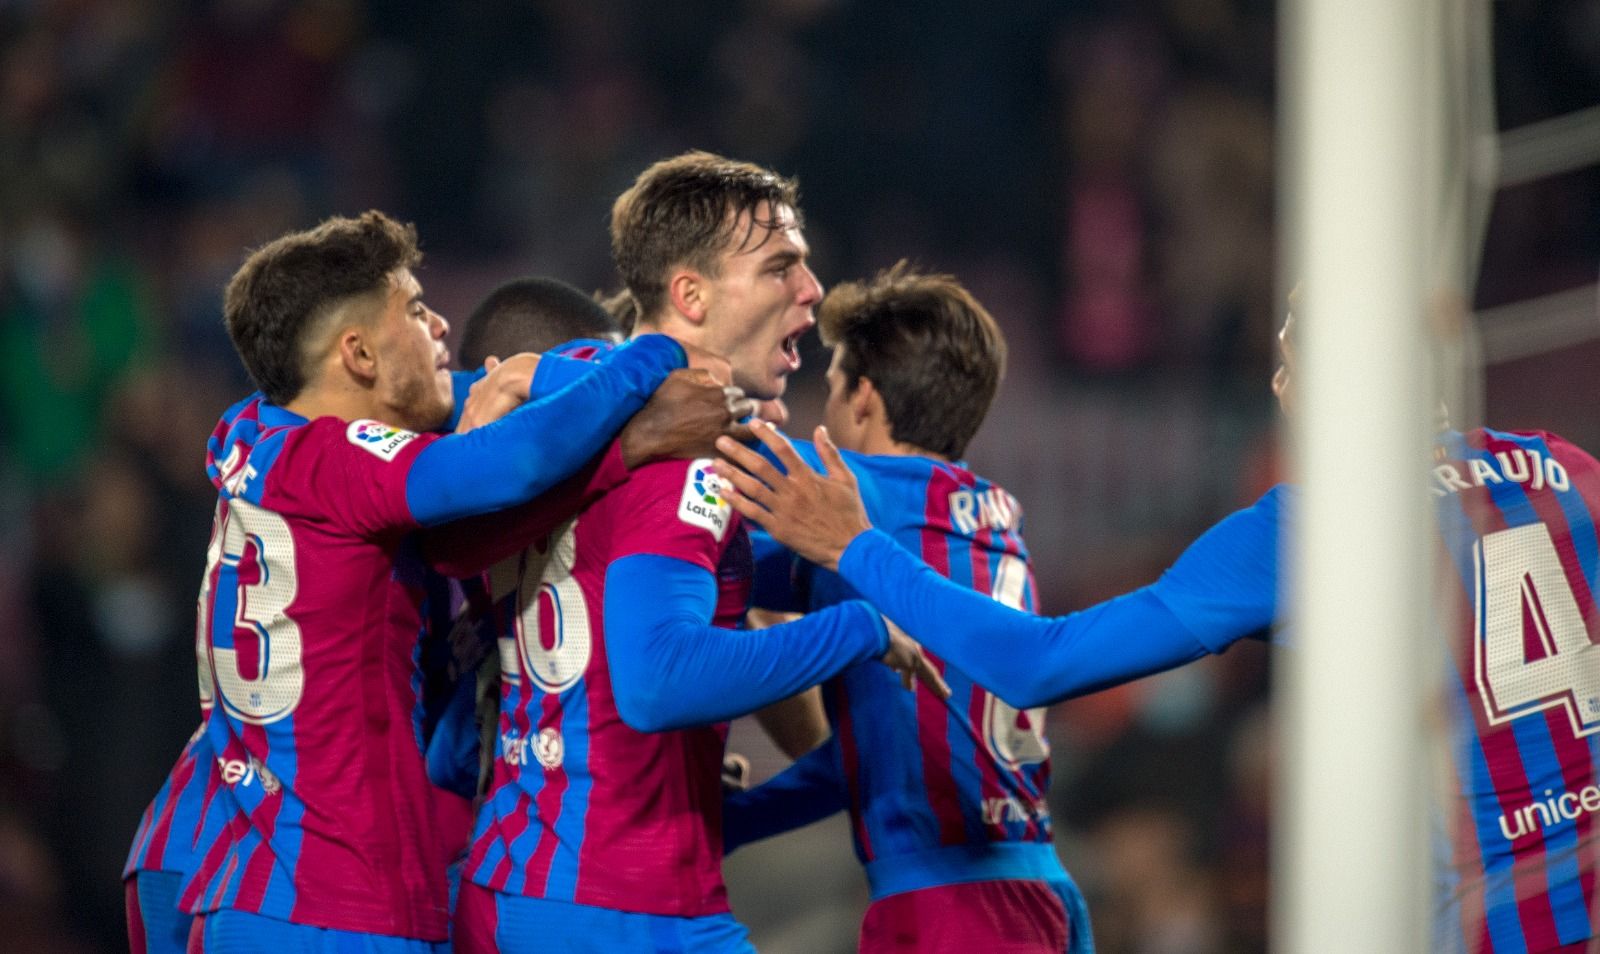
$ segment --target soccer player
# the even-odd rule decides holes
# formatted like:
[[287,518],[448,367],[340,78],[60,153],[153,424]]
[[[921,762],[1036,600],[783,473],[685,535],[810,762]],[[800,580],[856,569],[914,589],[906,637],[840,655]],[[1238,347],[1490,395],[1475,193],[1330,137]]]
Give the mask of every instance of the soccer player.
[[[1242,637],[1266,633],[1277,612],[1279,521],[1288,490],[1278,485],[1250,507],[1229,515],[1192,543],[1155,584],[1065,617],[1044,618],[1025,613],[942,576],[873,523],[853,471],[823,425],[815,430],[814,465],[806,463],[796,445],[770,426],[758,423],[752,429],[776,464],[730,438],[718,438],[717,448],[725,457],[714,468],[726,481],[730,506],[809,562],[840,575],[848,586],[922,643],[1015,708],[1027,710],[1158,672],[1224,649]],[[992,504],[961,502],[962,514],[982,525],[993,518]]]
[[[453,385],[442,340],[449,326],[422,302],[415,230],[370,211],[279,238],[252,253],[227,286],[223,312],[230,336],[260,393],[228,409],[210,440],[208,470],[219,493],[216,527],[201,590],[198,625],[214,678],[215,700],[204,731],[220,780],[225,823],[185,886],[181,904],[196,918],[191,950],[437,950],[448,934],[445,888],[421,756],[411,724],[422,563],[413,530],[530,501],[589,462],[686,358],[687,349],[662,335],[643,336],[556,392],[464,434],[430,434],[453,414]],[[598,466],[630,467],[626,431]],[[476,385],[472,402],[489,399],[508,376],[493,374]],[[518,386],[538,390],[539,362],[523,362],[533,375]],[[710,400],[726,412],[723,388],[709,384]]]
[[[481,809],[456,921],[460,951],[751,951],[745,930],[731,916],[721,875],[721,770],[727,720],[814,685],[848,666],[882,657],[908,672],[924,662],[904,636],[891,637],[878,614],[861,602],[847,602],[798,622],[754,632],[735,629],[746,609],[751,559],[746,535],[721,494],[709,459],[648,464],[554,535],[541,560],[529,560],[521,579],[528,596],[519,640],[502,642],[503,694],[491,792]],[[756,399],[777,398],[800,360],[795,342],[810,328],[821,289],[810,269],[792,182],[754,165],[691,152],[648,167],[613,206],[611,243],[619,269],[638,306],[638,332],[662,332],[729,358],[735,383]]]
[[[441,788],[470,799],[478,795],[484,771],[479,722],[492,723],[497,719],[500,685],[495,626],[513,621],[521,608],[509,605],[515,594],[491,592],[491,580],[480,576],[461,581],[459,595],[440,587],[435,594],[433,620],[425,636],[423,653],[441,661],[421,674],[431,697],[424,702],[423,731],[430,779]],[[503,355],[547,352],[566,343],[609,347],[618,343],[621,330],[615,317],[605,306],[566,283],[549,277],[525,277],[502,284],[481,301],[465,320],[457,351],[457,363],[465,368],[479,368]],[[507,559],[526,559],[522,554]]]
[[[1448,688],[1454,783],[1444,827],[1451,841],[1438,867],[1434,950],[1480,953],[1577,954],[1591,948],[1595,937],[1596,811],[1600,809],[1600,776],[1593,742],[1600,725],[1600,660],[1594,647],[1594,582],[1600,554],[1595,527],[1600,510],[1600,462],[1554,434],[1478,429],[1440,433],[1429,483],[1437,504],[1440,547],[1454,573],[1444,589],[1458,628],[1445,636],[1456,671]],[[899,554],[867,540],[859,513],[833,522],[824,508],[850,505],[852,480],[822,431],[817,435],[829,476],[821,481],[773,434],[757,431],[791,468],[782,476],[742,448],[728,447],[748,472],[740,482],[766,506],[734,497],[736,507],[815,559],[835,561],[847,579],[914,631],[931,620],[915,618],[919,606],[940,620],[965,611],[991,612],[956,592],[927,584]],[[1284,514],[1258,506],[1229,518],[1196,542],[1155,589],[1177,574],[1201,580],[1208,550],[1213,569],[1222,569],[1206,605],[1196,603],[1179,615],[1202,629],[1249,605],[1265,606],[1276,585],[1255,559]],[[1081,681],[1063,670],[1081,663],[1096,671],[1093,683],[1123,676],[1096,664],[1096,654],[1118,651],[1086,634],[1084,622],[1115,635],[1114,601],[1070,617],[1026,622],[997,613],[987,617],[1004,652],[1022,654],[1042,672],[1030,687],[1021,677],[1012,689],[1040,695],[1077,690]],[[1294,321],[1292,314],[1279,337],[1283,360],[1272,385],[1286,413],[1293,413]],[[957,632],[929,630],[930,649],[963,653],[962,664],[981,663]],[[1157,639],[1168,650],[1145,663],[1181,662],[1182,646]],[[865,559],[897,564],[880,577]],[[896,586],[916,589],[904,603],[897,599]],[[1191,597],[1206,592],[1185,584]]]
[[[922,692],[912,699],[891,691],[870,669],[853,668],[825,687],[834,738],[767,785],[729,800],[726,837],[731,846],[850,808],[857,854],[866,866],[874,898],[862,927],[861,950],[967,950],[994,947],[1022,951],[1092,950],[1092,940],[1083,899],[1054,854],[1045,800],[1049,771],[1042,709],[1014,709],[961,659],[935,660],[954,691],[948,703]],[[896,552],[972,602],[1032,613],[1034,606],[1031,573],[1017,500],[958,461],[985,416],[1003,374],[1005,347],[1001,332],[981,305],[950,276],[918,274],[903,263],[867,282],[844,285],[823,302],[822,337],[834,350],[825,419],[846,446],[849,469],[858,478],[871,522],[906,549]],[[847,580],[811,564],[800,564],[792,574],[761,567],[757,604],[782,609],[818,607],[855,595]],[[1157,606],[1132,621],[1168,627],[1175,642],[1194,641],[1188,630]],[[944,618],[939,629],[961,629],[967,641],[987,641],[989,634],[958,614]],[[1265,615],[1235,624],[1240,635],[1271,620]],[[817,451],[804,445],[795,451],[816,463]]]
[[[1596,748],[1600,730],[1600,650],[1597,646],[1596,579],[1600,561],[1600,462],[1559,436],[1539,431],[1505,432],[1482,428],[1460,432],[1446,428],[1437,438],[1429,488],[1435,500],[1442,565],[1437,603],[1455,628],[1444,633],[1452,669],[1445,682],[1452,780],[1443,810],[1450,843],[1437,859],[1434,950],[1474,954],[1575,954],[1596,949],[1597,814],[1600,810],[1600,776]],[[1283,360],[1273,386],[1287,414],[1293,411],[1294,319],[1292,313],[1279,336]]]

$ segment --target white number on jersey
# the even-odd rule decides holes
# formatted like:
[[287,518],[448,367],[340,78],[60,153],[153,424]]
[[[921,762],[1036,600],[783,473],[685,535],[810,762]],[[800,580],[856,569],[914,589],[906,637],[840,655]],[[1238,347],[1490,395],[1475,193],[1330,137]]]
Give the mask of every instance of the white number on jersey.
[[[576,552],[576,520],[555,531],[544,554],[531,547],[522,555],[523,568],[516,592],[515,644],[521,660],[508,658],[506,640],[501,641],[502,676],[513,683],[520,678],[518,665],[543,692],[559,693],[573,687],[585,673],[592,655],[592,639],[586,601],[580,585],[573,575]],[[497,586],[492,593],[497,601],[502,594]]]
[[[999,761],[1015,770],[1026,764],[1037,764],[1048,758],[1049,746],[1044,734],[1045,707],[1036,707],[1023,712],[1011,706],[992,694],[985,694],[983,721],[984,741],[991,754]],[[1009,554],[1001,558],[993,583],[992,595],[995,600],[1015,609],[1023,609],[1023,596],[1027,578],[1027,567],[1020,558]]]
[[1503,723],[1546,708],[1564,706],[1578,735],[1600,732],[1600,650],[1592,642],[1548,528],[1539,522],[1487,534],[1475,546],[1476,595],[1475,677],[1490,724]]
[[[236,588],[233,632],[252,631],[259,642],[257,673],[248,679],[239,672],[237,649],[218,646],[214,638],[210,640],[217,692],[228,714],[250,724],[265,725],[288,717],[299,704],[304,688],[301,632],[298,624],[285,613],[298,591],[293,540],[286,521],[279,515],[237,499],[231,501],[209,554],[201,605],[211,604],[210,581],[220,562],[219,584]],[[255,572],[252,579],[240,581],[238,568],[252,556]],[[203,610],[205,631],[210,632],[215,624],[209,610]]]
[[214,512],[213,527],[208,545],[205,566],[198,599],[195,641],[199,699],[202,713],[208,713],[213,706],[215,685],[210,650],[210,638],[212,579],[221,558],[223,505],[220,499]]

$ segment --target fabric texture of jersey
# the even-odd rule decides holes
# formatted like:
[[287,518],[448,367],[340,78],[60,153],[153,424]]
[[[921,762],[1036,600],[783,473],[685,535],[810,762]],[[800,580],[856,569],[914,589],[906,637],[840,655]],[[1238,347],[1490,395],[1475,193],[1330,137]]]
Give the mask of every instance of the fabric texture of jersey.
[[1069,950],[1074,924],[1081,930],[1084,924],[1071,909],[1073,892],[1060,883],[1025,880],[1003,880],[944,885],[886,897],[870,906],[863,921],[858,948],[859,954],[969,954],[973,952],[1005,952],[1009,954],[1061,954]]
[[[512,627],[501,630],[502,697],[490,793],[481,807],[464,877],[496,892],[627,911],[694,918],[728,911],[721,875],[720,771],[726,724],[652,733],[637,732],[622,720],[613,695],[604,624],[604,578],[611,563],[633,555],[667,556],[717,576],[718,598],[714,624],[727,629],[737,626],[746,606],[751,571],[748,541],[735,513],[719,496],[709,461],[662,461],[644,466],[554,535],[548,547],[523,554],[520,563],[494,570],[522,583],[523,596],[510,608]],[[495,594],[517,588],[497,581]]]
[[210,633],[217,700],[207,724],[207,740],[217,759],[228,820],[223,834],[201,860],[182,901],[192,914],[232,908],[302,925],[439,941],[447,937],[447,901],[443,871],[437,867],[438,833],[412,721],[416,704],[414,646],[421,624],[423,568],[406,533],[416,527],[406,504],[408,465],[435,438],[326,417],[310,422],[255,397],[229,409],[212,438],[208,468],[219,491],[217,527],[201,596],[201,627]]
[[170,871],[149,870],[135,872],[125,880],[124,891],[130,954],[184,954],[193,920],[192,916],[180,910],[177,903],[183,880],[182,874]]
[[[199,631],[207,635],[217,698],[206,729],[223,784],[227,823],[186,887],[181,904],[192,913],[233,909],[318,928],[437,941],[448,936],[448,897],[442,853],[448,842],[426,776],[414,720],[418,697],[416,649],[426,580],[416,528],[529,501],[583,467],[685,357],[681,345],[652,334],[621,348],[608,369],[595,371],[466,435],[417,434],[372,420],[305,419],[254,396],[226,411],[208,447],[208,471],[220,497],[200,600]],[[591,425],[574,433],[568,424],[580,408]]]
[[451,949],[448,943],[291,924],[272,918],[236,910],[222,910],[197,917],[191,929],[188,954],[333,954],[450,954]]
[[[857,853],[866,868],[876,896],[923,886],[918,872],[927,871],[930,886],[953,876],[932,859],[975,846],[1037,845],[1053,856],[1047,795],[1050,767],[1042,709],[1020,711],[1003,702],[958,669],[929,654],[953,690],[949,700],[941,700],[923,686],[907,693],[891,671],[876,665],[854,666],[824,686],[824,699],[835,734]],[[844,455],[857,477],[870,520],[943,576],[1020,610],[1035,611],[1034,585],[1028,554],[1021,532],[1022,510],[1015,497],[962,466],[917,456]],[[837,574],[811,569],[798,578],[814,609],[856,596]],[[812,446],[796,445],[813,466],[821,465]],[[975,865],[969,878],[955,873],[955,881],[982,877]]]
[[689,918],[631,912],[489,891],[479,885],[464,885],[452,940],[456,954],[544,954],[555,950],[567,954],[611,954],[616,951],[643,954],[756,954],[745,928],[728,913]]
[[1448,577],[1443,599],[1456,628],[1451,642],[1456,673],[1448,688],[1457,797],[1447,811],[1451,862],[1441,867],[1436,949],[1499,954],[1548,952],[1595,936],[1596,813],[1600,811],[1600,654],[1595,601],[1600,552],[1595,525],[1600,508],[1600,463],[1564,440],[1545,433],[1507,433],[1481,429],[1442,437],[1430,485],[1436,502]]
[[216,834],[218,813],[207,811],[220,785],[203,722],[188,741],[161,788],[142,816],[123,873],[124,879],[139,871],[191,872]]

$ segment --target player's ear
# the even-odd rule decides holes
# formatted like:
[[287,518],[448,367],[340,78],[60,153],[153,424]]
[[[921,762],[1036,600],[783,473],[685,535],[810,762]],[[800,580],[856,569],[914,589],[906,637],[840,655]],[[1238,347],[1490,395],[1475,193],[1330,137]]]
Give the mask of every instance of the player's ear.
[[851,394],[848,402],[853,422],[858,424],[874,416],[886,419],[886,411],[881,395],[876,389],[870,378],[864,376],[858,379],[855,389]]
[[709,304],[710,289],[703,276],[693,269],[681,269],[672,273],[667,284],[668,297],[674,311],[695,325],[701,324],[705,319]]
[[366,328],[360,325],[352,325],[344,328],[338,333],[335,346],[342,365],[348,373],[359,381],[370,383],[377,378],[378,361],[375,347]]

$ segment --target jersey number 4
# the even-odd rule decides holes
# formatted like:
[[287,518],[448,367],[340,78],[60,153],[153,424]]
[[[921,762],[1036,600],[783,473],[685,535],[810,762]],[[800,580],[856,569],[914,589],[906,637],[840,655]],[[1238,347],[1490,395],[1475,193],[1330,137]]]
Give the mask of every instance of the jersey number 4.
[[1545,708],[1566,707],[1576,735],[1587,735],[1600,730],[1600,648],[1594,644],[1548,528],[1540,522],[1486,534],[1474,547],[1476,589],[1475,678],[1490,724],[1500,724]]
[[[1025,765],[1041,763],[1049,757],[1049,746],[1045,736],[1045,706],[1020,711],[990,693],[985,693],[983,706],[984,742],[989,751],[998,761],[1014,771]],[[995,600],[1014,609],[1025,610],[1024,591],[1027,580],[1027,566],[1020,558],[1009,554],[1001,558],[993,582],[992,595]]]
[[[219,505],[200,595],[198,625],[200,638],[209,642],[216,692],[228,714],[249,724],[266,725],[289,716],[299,704],[304,688],[301,627],[285,613],[297,593],[293,538],[283,517],[240,500],[232,500],[224,511]],[[202,678],[202,697],[206,696],[206,680]]]

